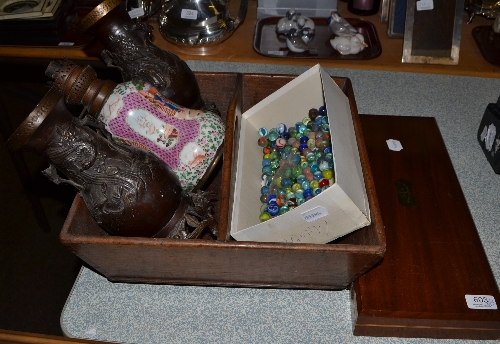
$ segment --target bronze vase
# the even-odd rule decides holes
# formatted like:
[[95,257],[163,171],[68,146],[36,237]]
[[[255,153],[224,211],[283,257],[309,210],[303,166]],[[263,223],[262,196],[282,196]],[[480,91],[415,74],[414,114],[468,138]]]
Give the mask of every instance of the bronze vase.
[[[50,163],[50,167],[43,173],[56,183],[69,183],[77,188],[96,222],[110,234],[122,236],[158,237],[169,237],[178,223],[183,221],[183,217],[189,206],[189,196],[184,193],[176,176],[162,161],[152,154],[140,149],[114,142],[84,125],[67,110],[60,92],[52,87],[40,102],[9,139],[7,143],[9,148],[15,150],[26,150],[45,157]],[[61,178],[56,171],[63,173],[68,179]]]
[[83,18],[78,25],[80,31],[93,35],[105,48],[101,54],[103,59],[107,65],[117,67],[121,70],[123,81],[129,81],[135,79],[144,81],[153,85],[167,98],[180,105],[190,108],[198,109],[207,107],[212,110],[213,104],[204,102],[201,97],[199,87],[194,74],[184,61],[174,54],[161,49],[152,43],[150,37],[153,30],[151,26],[142,22],[132,20],[126,10],[125,3],[120,0],[106,0],[99,5]]

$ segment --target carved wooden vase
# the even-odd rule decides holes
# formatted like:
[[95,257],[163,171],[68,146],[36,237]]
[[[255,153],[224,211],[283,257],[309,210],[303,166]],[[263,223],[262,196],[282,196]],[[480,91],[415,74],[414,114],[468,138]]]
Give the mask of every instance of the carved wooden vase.
[[161,49],[152,43],[150,39],[152,29],[150,25],[131,19],[126,9],[125,3],[120,0],[106,0],[99,5],[83,18],[78,25],[80,31],[94,36],[106,48],[101,52],[102,57],[107,65],[117,67],[121,70],[124,81],[137,80],[142,80],[155,86],[165,97],[182,106],[195,109],[206,108],[216,111],[211,103],[205,103],[201,98],[198,84],[194,74],[184,61],[174,54]]
[[148,83],[138,80],[117,84],[111,81],[98,79],[94,70],[89,66],[81,67],[68,60],[51,61],[45,73],[54,80],[53,84],[64,96],[67,104],[83,105],[90,115],[104,124],[106,130],[112,134],[115,139],[127,144],[137,146],[153,153],[166,163],[177,176],[184,190],[199,189],[209,177],[222,155],[225,127],[220,117],[213,113],[183,107],[166,98],[154,87]]
[[[134,147],[120,144],[108,139],[80,123],[67,109],[61,94],[57,89],[51,88],[40,102],[9,139],[7,143],[10,149],[30,151],[45,157],[52,165],[43,173],[57,184],[64,182],[75,186],[79,191],[93,217],[102,228],[112,235],[148,237],[168,237],[178,223],[182,220],[190,201],[188,196],[184,193],[176,176],[165,164],[152,154]],[[68,179],[59,178],[57,170],[64,174]]]

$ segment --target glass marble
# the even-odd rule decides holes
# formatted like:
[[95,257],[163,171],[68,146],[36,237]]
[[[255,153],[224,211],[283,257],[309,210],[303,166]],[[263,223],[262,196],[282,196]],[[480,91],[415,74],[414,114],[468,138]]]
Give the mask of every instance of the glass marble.
[[260,214],[259,218],[261,222],[264,222],[271,219],[271,215],[268,212],[264,212]]
[[282,185],[281,186],[282,177],[278,176],[274,176],[276,177],[273,180],[273,181],[277,187],[281,187]]
[[322,188],[326,186],[329,186],[330,185],[329,180],[325,179],[321,179],[320,181],[319,179],[319,187]]
[[273,204],[268,206],[268,212],[271,216],[275,216],[278,215],[279,211],[279,206],[275,204]]
[[305,174],[306,180],[310,182],[314,181],[315,179],[313,174],[311,173],[307,173],[309,174]]
[[306,182],[306,179],[304,175],[302,174],[296,177],[297,181],[297,182],[300,186],[305,180]]
[[287,132],[287,127],[284,123],[280,123],[276,128],[277,132],[281,135],[282,135]]
[[322,174],[325,179],[329,179],[328,180],[333,178],[333,172],[330,170],[328,169],[323,171],[322,170]]
[[319,182],[316,180],[314,180],[310,182],[310,185],[311,189],[315,189],[319,187]]
[[282,205],[284,206],[280,207],[279,211],[279,215],[281,215],[289,211],[291,209],[286,205]]
[[298,202],[299,199],[303,199],[305,197],[303,196],[304,190],[300,189],[298,189],[295,193],[295,195]]
[[327,114],[326,106],[325,105],[321,105],[318,109],[319,114],[322,116],[326,116]]
[[308,198],[313,196],[313,192],[312,189],[308,188],[310,189],[304,189],[304,193],[303,194],[304,198]]
[[290,179],[292,176],[292,168],[287,166],[284,166],[282,172],[283,170],[283,177],[286,178]]
[[319,170],[313,173],[315,179],[320,180],[324,178],[322,172],[323,171],[319,171]]
[[321,138],[316,138],[315,141],[315,146],[316,148],[320,148],[322,141],[323,143],[323,138],[319,137]]
[[268,174],[272,173],[272,167],[269,165],[265,166],[263,166],[262,171],[264,173],[270,173]]
[[302,174],[302,170],[303,170],[300,165],[294,165],[296,166],[292,167],[292,175],[296,178],[298,175]]
[[268,131],[267,129],[263,127],[264,128],[260,128],[258,132],[258,133],[260,137],[264,137],[268,135]]
[[265,195],[269,193],[269,191],[270,191],[268,186],[264,186],[262,187],[261,188],[261,194],[264,194]]
[[308,115],[311,120],[313,121],[319,116],[319,112],[318,109],[313,108],[312,107],[309,111]]
[[286,196],[286,192],[284,188],[282,187],[281,187],[277,189],[276,193],[277,197],[282,196]]
[[279,195],[276,199],[276,204],[280,207],[284,206],[285,205],[287,200],[285,195]]
[[266,147],[268,145],[268,141],[266,137],[260,137],[258,140],[258,145],[261,147]]
[[306,180],[302,182],[301,185],[303,190],[307,190],[310,189],[310,182]]
[[276,147],[279,149],[281,149],[285,147],[287,143],[287,142],[284,138],[280,137],[279,136],[276,140]]
[[313,173],[319,170],[319,165],[316,163],[311,163],[313,164],[309,164],[311,165],[309,166],[312,173],[315,174]]
[[325,160],[323,160],[319,165],[319,170],[322,171],[328,170],[330,168],[329,163]]
[[280,138],[279,134],[275,128],[274,128],[270,130],[268,135],[268,139],[271,141],[276,141],[279,136]]

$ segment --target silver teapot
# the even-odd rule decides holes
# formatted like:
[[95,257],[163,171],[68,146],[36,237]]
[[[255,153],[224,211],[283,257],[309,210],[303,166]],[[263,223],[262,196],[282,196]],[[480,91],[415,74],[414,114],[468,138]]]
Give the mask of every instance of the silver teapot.
[[163,0],[162,6],[159,11],[158,22],[159,30],[164,39],[174,44],[186,47],[195,48],[202,48],[220,43],[229,37],[243,20],[246,15],[248,4],[248,0],[241,0],[238,15],[235,19],[228,8],[229,0]]

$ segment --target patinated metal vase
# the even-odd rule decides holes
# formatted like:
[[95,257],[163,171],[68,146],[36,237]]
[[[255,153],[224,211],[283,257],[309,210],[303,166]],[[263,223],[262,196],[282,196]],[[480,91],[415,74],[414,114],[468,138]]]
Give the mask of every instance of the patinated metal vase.
[[[176,176],[165,164],[154,155],[141,149],[117,143],[84,125],[66,109],[61,93],[56,88],[51,88],[41,101],[9,139],[7,143],[9,148],[15,150],[25,150],[44,156],[50,163],[50,167],[43,173],[56,183],[69,183],[77,188],[96,222],[110,234],[122,236],[161,237],[178,237],[183,228],[184,215],[191,205],[189,195],[184,193]],[[61,178],[56,171],[65,175],[68,179]]]
[[101,55],[107,65],[117,67],[121,70],[124,81],[137,80],[142,80],[153,85],[166,97],[176,103],[186,107],[198,109],[203,108],[213,109],[213,104],[202,100],[198,84],[194,74],[184,61],[174,54],[161,49],[152,43],[150,39],[152,27],[142,22],[132,20],[126,10],[125,4],[120,0],[105,0],[81,20],[78,26],[81,32],[93,35],[105,48]]

